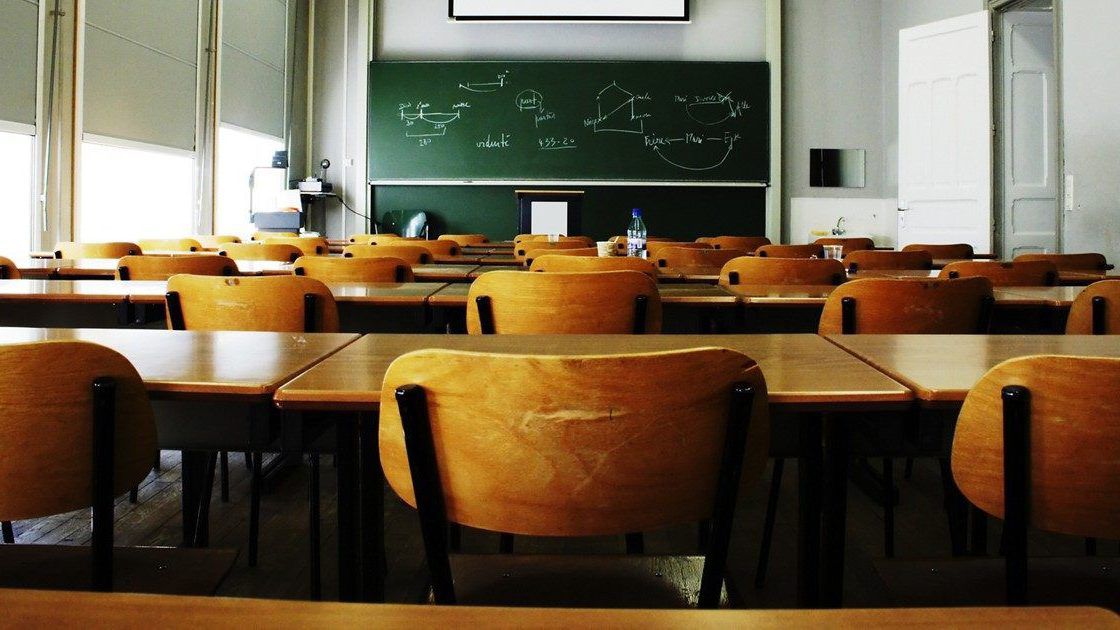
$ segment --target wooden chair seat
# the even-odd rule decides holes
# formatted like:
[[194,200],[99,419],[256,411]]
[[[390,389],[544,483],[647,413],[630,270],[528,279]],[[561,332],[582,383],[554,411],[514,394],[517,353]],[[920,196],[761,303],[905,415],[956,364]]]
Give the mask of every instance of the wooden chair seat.
[[[118,547],[113,550],[114,570],[113,591],[179,595],[213,595],[231,570],[238,557],[237,549],[154,547]],[[26,588],[56,590],[88,590],[91,579],[90,550],[88,546],[19,544],[11,545],[0,545],[0,588]]]
[[[474,555],[454,554],[450,558],[458,603],[462,605],[491,606],[512,605],[543,607],[635,608],[696,608],[704,559],[700,556],[611,555],[607,554],[576,556],[498,554]],[[720,608],[727,608],[731,599],[726,578],[720,600]]]

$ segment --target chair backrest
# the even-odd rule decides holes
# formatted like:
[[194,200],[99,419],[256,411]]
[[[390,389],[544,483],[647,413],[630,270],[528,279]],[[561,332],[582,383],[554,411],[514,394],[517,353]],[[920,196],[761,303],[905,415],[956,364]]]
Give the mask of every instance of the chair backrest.
[[269,237],[264,239],[263,243],[266,245],[277,244],[287,244],[297,247],[305,256],[320,255],[325,255],[329,254],[329,244],[326,238],[318,237]]
[[[404,260],[409,264],[431,264],[434,256],[426,248],[411,244],[390,245],[354,244],[345,247],[343,251],[343,257],[366,258],[395,258]],[[400,241],[405,244],[410,241]]]
[[701,237],[696,239],[696,242],[708,244],[717,249],[740,249],[750,251],[755,251],[758,247],[771,244],[770,238],[760,236],[717,236],[715,237]]
[[124,256],[117,262],[116,280],[166,280],[173,275],[182,274],[217,276],[238,276],[238,269],[234,260],[225,256],[215,255],[181,256],[150,256]]
[[52,341],[0,346],[0,448],[0,521],[39,518],[92,506],[94,489],[94,381],[107,378],[114,383],[113,496],[117,496],[147,476],[158,450],[153,412],[142,380],[130,362],[114,350],[86,342]]
[[704,249],[671,247],[658,250],[655,264],[659,267],[706,266],[721,266],[733,259],[747,256],[750,251],[743,249],[739,250],[733,249]]
[[547,240],[548,236],[547,234],[517,234],[512,240],[515,247],[526,241],[531,240],[535,240],[540,239]]
[[[951,460],[953,476],[962,493],[973,504],[995,517],[1005,518],[1005,455],[1026,454],[1026,513],[1030,524],[1042,530],[1070,535],[1111,539],[1120,538],[1120,409],[1115,404],[1113,393],[1120,390],[1120,359],[1061,356],[1035,356],[1010,359],[992,368],[970,391],[961,410],[954,434]],[[1010,416],[1013,430],[1025,423],[1026,445],[1005,433],[1005,410],[1015,411],[1015,402],[1003,399],[1007,386],[1026,388],[1027,408],[1022,417]]]
[[[515,247],[524,243],[531,241],[548,241],[550,234],[518,234],[513,240]],[[594,240],[589,237],[580,235],[567,236],[566,234],[557,236],[558,242],[564,242],[575,241],[583,243],[585,247],[595,246]]]
[[400,236],[395,234],[375,233],[377,234],[363,233],[351,235],[348,239],[350,243],[369,244],[375,240],[382,240],[386,241],[400,238]]
[[822,334],[972,334],[987,332],[993,298],[991,283],[986,278],[977,277],[952,280],[924,280],[873,278],[851,281],[837,287],[827,298],[821,317],[818,332]]
[[326,282],[386,282],[397,283],[414,281],[414,275],[410,264],[400,258],[386,257],[348,257],[338,258],[319,256],[302,256],[293,265],[293,274],[310,277]]
[[1055,286],[1058,280],[1058,270],[1050,261],[1024,261],[1010,262],[988,261],[956,261],[945,266],[939,273],[940,278],[977,277],[987,277],[995,287],[1025,286]]
[[599,257],[563,255],[577,250],[561,250],[531,259],[530,272],[595,272],[628,270],[641,272],[656,280],[658,270],[650,260],[641,258],[621,256]]
[[15,262],[6,257],[0,256],[0,279],[19,279],[22,277],[19,269]]
[[933,259],[956,259],[961,260],[972,259],[974,256],[974,250],[972,244],[961,243],[956,244],[912,244],[904,246],[901,251],[907,252],[912,251],[928,251]]
[[415,241],[414,244],[426,249],[434,256],[460,256],[460,248],[459,244],[451,240],[438,240],[431,240]]
[[531,239],[522,242],[514,246],[514,255],[516,259],[524,261],[529,251],[542,252],[549,250],[574,249],[582,249],[590,247],[583,240],[579,239],[564,239],[554,242],[550,242],[546,240]]
[[661,327],[661,300],[656,284],[648,275],[633,271],[619,271],[584,273],[532,273],[520,271],[493,271],[483,274],[473,281],[468,293],[467,316],[467,332],[471,334],[527,334],[658,333]]
[[143,253],[138,244],[127,242],[111,242],[91,243],[69,242],[58,242],[55,247],[55,258],[62,259],[105,258],[119,258],[129,255],[137,255]]
[[226,243],[221,245],[218,253],[223,256],[227,256],[235,260],[256,260],[286,262],[293,262],[303,254],[302,250],[293,245],[284,243],[266,243],[252,242],[250,243]]
[[1104,280],[1092,284],[1081,291],[1073,301],[1068,316],[1065,330],[1066,334],[1120,334],[1120,280]]
[[299,236],[299,234],[295,232],[282,232],[260,231],[256,231],[251,235],[250,240],[253,241],[262,241],[267,238],[295,238]]
[[157,250],[178,251],[198,251],[202,249],[202,244],[196,238],[179,238],[177,239],[143,239],[137,242],[142,251],[153,251]]
[[1105,256],[1099,253],[1077,253],[1075,254],[1022,254],[1015,257],[1013,261],[1028,261],[1043,260],[1051,262],[1061,271],[1103,272],[1112,268],[1107,262]]
[[756,257],[739,257],[727,262],[720,271],[720,285],[838,285],[845,281],[846,275],[842,261],[834,259],[776,258],[754,256]]
[[793,245],[779,244],[772,244],[758,247],[755,252],[756,256],[775,258],[823,258],[823,247],[816,244]]
[[238,243],[242,242],[240,236],[230,235],[197,235],[192,237],[199,242],[205,249],[216,249],[227,243]]
[[756,480],[768,455],[767,389],[759,366],[745,355],[727,349],[701,348],[673,352],[598,356],[531,356],[424,349],[398,357],[388,368],[383,384],[379,428],[380,461],[390,486],[410,505],[417,505],[412,478],[423,474],[423,461],[412,471],[396,390],[412,384],[423,389],[441,489],[448,520],[474,527],[523,535],[558,536],[609,535],[657,529],[670,524],[693,523],[711,517],[729,424],[733,384],[747,384],[755,391],[741,472],[744,483]]
[[168,280],[166,301],[169,328],[179,330],[218,330],[296,332],[337,332],[339,327],[337,307],[332,293],[321,281],[311,278],[289,275],[225,278],[189,275],[175,275]]
[[674,248],[697,249],[715,249],[712,245],[708,243],[680,241],[651,241],[647,240],[646,245],[647,255],[649,259],[656,260],[665,249]]
[[526,250],[524,261],[525,264],[531,266],[534,260],[539,257],[548,255],[557,256],[580,257],[598,257],[598,252],[597,248],[587,248],[583,247],[567,249],[561,248],[557,249],[553,248],[537,248],[535,242],[528,242],[525,246]]
[[489,238],[484,234],[441,234],[437,240],[449,240],[457,243],[460,247],[485,244],[490,242]]
[[851,272],[871,270],[932,270],[933,266],[931,253],[924,251],[910,251],[906,252],[878,250],[860,250],[844,256],[844,261]]
[[875,249],[874,241],[870,238],[864,237],[823,237],[815,239],[814,243],[822,246],[827,245],[838,245],[842,247],[842,255],[845,256],[851,252],[869,250]]

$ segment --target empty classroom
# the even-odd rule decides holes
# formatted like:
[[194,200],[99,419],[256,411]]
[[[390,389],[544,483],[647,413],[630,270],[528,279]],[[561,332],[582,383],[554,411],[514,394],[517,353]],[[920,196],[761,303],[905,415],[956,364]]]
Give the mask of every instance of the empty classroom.
[[2,627],[685,627],[1120,627],[1120,194],[1120,78],[1120,2],[1102,0],[2,0],[0,159],[7,180],[0,248],[0,620]]

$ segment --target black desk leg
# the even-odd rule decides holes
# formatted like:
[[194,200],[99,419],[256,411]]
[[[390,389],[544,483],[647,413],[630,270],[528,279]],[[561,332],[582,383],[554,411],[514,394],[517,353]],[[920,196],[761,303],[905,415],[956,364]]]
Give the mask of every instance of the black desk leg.
[[378,424],[378,413],[361,413],[359,425],[359,473],[361,497],[361,518],[359,530],[361,534],[361,600],[367,602],[385,602],[386,559],[384,525],[384,480],[377,446]]
[[341,601],[355,601],[359,557],[356,496],[357,496],[358,470],[357,451],[358,429],[353,415],[346,415],[336,424],[337,446],[336,454],[337,462],[337,508],[339,583],[339,597]]
[[840,415],[827,415],[824,421],[824,474],[823,483],[824,491],[822,513],[822,571],[821,602],[824,607],[837,608],[842,606],[843,592],[846,525],[846,513],[849,449],[848,445],[849,429],[847,418]]
[[798,473],[799,495],[798,528],[798,588],[797,603],[799,608],[813,608],[819,606],[820,564],[821,484],[821,417],[815,414],[806,414],[800,417],[799,430],[799,448]]
[[204,547],[208,545],[208,528],[211,487],[213,483],[214,468],[216,461],[216,453],[203,451],[183,450],[182,455],[182,521],[183,531],[182,546],[187,547]]

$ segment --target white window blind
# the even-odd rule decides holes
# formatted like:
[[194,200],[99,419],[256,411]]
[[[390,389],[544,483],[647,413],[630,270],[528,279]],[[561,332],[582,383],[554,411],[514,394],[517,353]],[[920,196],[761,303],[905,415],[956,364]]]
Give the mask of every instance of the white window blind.
[[193,151],[195,144],[198,30],[198,0],[86,0],[84,88],[84,131],[92,134]]
[[0,4],[0,40],[3,44],[3,59],[0,65],[0,112],[0,120],[34,126],[36,115],[36,71],[38,40],[38,2],[31,0],[3,0]]
[[224,0],[222,14],[221,98],[220,117],[222,122],[277,138],[285,138],[285,99],[288,7],[286,0]]

